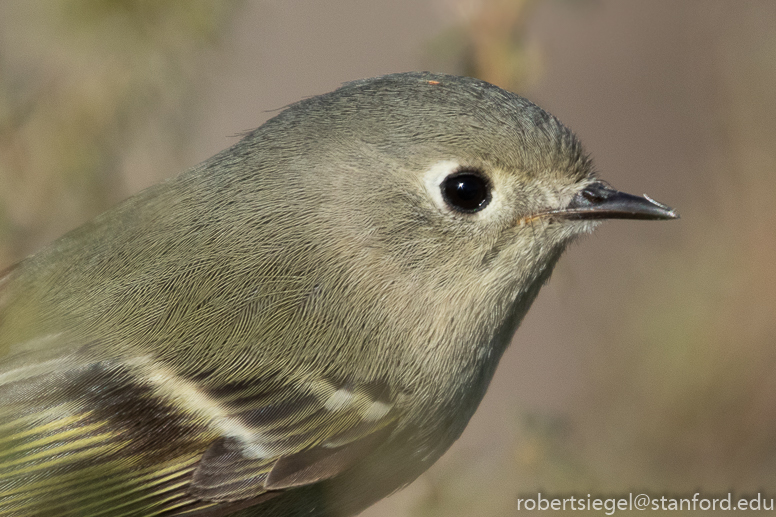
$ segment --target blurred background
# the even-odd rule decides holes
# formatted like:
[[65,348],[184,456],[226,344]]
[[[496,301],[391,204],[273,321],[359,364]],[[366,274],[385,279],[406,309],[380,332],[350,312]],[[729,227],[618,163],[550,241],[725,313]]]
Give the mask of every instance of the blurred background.
[[776,209],[776,2],[761,0],[403,0],[384,2],[290,0],[157,2],[153,0],[10,0],[0,3],[0,268],[8,265],[144,187],[185,170],[231,144],[291,102],[334,89],[344,81],[393,72],[422,69],[475,76],[527,96],[571,126],[592,153],[601,176],[622,190],[650,195],[678,209],[683,219],[668,223],[609,222],[566,254],[506,353],[485,400],[461,439],[432,469],[411,486],[365,512],[368,517],[514,516],[517,497],[624,496],[630,491],[661,495],[745,496],[759,491],[776,498]]

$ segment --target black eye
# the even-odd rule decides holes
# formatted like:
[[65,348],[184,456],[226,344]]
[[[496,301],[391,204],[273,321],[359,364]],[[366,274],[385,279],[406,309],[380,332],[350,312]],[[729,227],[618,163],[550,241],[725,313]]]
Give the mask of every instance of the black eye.
[[449,206],[458,211],[470,213],[476,212],[483,209],[489,202],[491,198],[490,185],[486,178],[479,174],[467,171],[452,174],[444,179],[441,185],[441,191],[444,199]]

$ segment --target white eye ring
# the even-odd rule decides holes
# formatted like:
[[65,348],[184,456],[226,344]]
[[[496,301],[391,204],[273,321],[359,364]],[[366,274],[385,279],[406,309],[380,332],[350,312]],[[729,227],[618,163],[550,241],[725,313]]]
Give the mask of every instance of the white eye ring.
[[445,160],[436,163],[428,169],[424,176],[424,182],[428,193],[438,207],[445,210],[450,210],[443,198],[441,190],[441,185],[444,179],[461,168],[460,164],[454,161]]

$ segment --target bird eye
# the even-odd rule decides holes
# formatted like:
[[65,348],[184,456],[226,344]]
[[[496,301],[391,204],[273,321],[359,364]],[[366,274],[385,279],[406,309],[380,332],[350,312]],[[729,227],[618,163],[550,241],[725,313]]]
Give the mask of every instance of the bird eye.
[[478,173],[467,171],[462,171],[447,176],[440,185],[443,197],[446,203],[453,209],[461,212],[472,213],[482,210],[490,202],[491,196],[491,190],[490,185],[487,179]]

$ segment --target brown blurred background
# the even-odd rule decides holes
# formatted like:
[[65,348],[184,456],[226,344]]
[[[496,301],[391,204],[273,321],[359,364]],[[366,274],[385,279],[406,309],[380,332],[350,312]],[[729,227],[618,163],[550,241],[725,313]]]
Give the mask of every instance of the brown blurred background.
[[290,0],[157,2],[153,0],[11,0],[0,3],[0,267],[8,265],[143,187],[184,170],[235,142],[239,133],[258,126],[282,106],[357,78],[417,69],[473,75],[528,96],[573,128],[593,155],[601,175],[623,191],[646,193],[679,209],[683,219],[669,223],[610,222],[566,254],[506,354],[488,394],[463,437],[439,463],[413,485],[365,512],[368,517],[515,516],[518,496],[626,496],[629,491],[661,494],[746,495],[759,491],[776,498],[776,210],[776,3],[769,0],[404,0],[384,2]]

